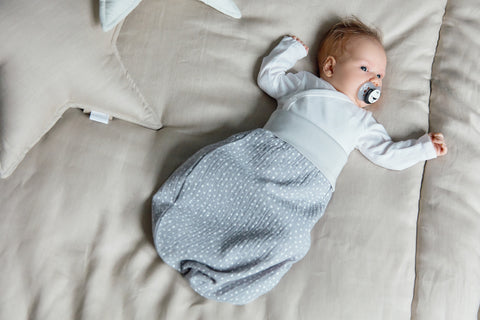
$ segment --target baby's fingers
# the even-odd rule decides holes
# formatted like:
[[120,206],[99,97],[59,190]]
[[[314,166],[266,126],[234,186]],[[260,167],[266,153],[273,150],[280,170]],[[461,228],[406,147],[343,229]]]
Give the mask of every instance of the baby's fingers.
[[441,133],[429,133],[429,136],[434,146],[437,156],[441,156],[445,155],[448,151],[443,134]]
[[297,37],[293,35],[291,37],[295,40],[299,42],[299,43],[303,45],[307,52],[308,54],[309,48],[302,40]]
[[445,143],[444,143],[440,145],[438,145],[438,150],[437,154],[438,156],[442,156],[446,154],[447,154],[448,150],[448,149]]
[[441,144],[445,142],[445,140],[443,134],[439,133],[430,133],[429,135],[433,143],[436,143]]

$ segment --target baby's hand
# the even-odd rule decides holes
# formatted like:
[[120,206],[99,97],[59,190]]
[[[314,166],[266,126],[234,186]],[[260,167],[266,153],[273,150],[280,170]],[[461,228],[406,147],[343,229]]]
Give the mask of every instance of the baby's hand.
[[429,133],[429,136],[434,146],[437,156],[442,156],[446,154],[447,154],[448,149],[447,148],[443,134],[439,133]]
[[291,37],[295,40],[302,44],[306,50],[307,54],[308,54],[309,48],[304,42],[297,37],[292,35]]

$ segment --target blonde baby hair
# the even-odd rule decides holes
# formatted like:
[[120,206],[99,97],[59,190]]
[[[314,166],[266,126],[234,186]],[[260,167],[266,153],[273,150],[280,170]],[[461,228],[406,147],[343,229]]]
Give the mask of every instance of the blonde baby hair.
[[356,16],[352,16],[343,19],[330,28],[323,39],[318,55],[318,63],[321,68],[328,56],[332,56],[336,59],[342,56],[348,41],[353,38],[363,36],[372,38],[378,41],[383,47],[381,32],[374,28],[368,26],[361,21]]

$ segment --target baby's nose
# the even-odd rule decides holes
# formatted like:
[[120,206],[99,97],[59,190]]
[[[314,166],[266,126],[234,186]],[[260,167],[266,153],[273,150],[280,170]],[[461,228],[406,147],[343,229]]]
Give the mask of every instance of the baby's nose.
[[382,85],[382,79],[381,79],[376,76],[375,76],[371,78],[370,81],[371,82],[376,86],[379,87],[383,86]]

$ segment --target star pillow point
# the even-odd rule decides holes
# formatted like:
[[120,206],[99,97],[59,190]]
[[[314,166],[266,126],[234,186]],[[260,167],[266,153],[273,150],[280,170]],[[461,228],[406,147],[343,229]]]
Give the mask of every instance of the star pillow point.
[[72,107],[94,110],[153,129],[158,129],[162,126],[159,115],[149,106],[128,74],[121,61],[115,46],[115,30],[108,33],[103,32],[94,16],[97,11],[91,1],[61,0],[40,1],[36,0],[2,0],[0,4],[0,42],[6,44],[0,47],[0,175],[3,179],[11,174],[27,153],[56,122],[67,108]]
[[100,20],[102,27],[104,31],[109,31],[123,19],[132,11],[137,7],[141,0],[99,0],[99,12]]
[[241,18],[241,12],[234,2],[233,0],[199,0],[202,2],[208,5],[225,14],[234,18],[239,19]]
[[[103,30],[107,31],[111,29],[137,7],[142,0],[99,0],[99,15]],[[241,12],[233,0],[198,0],[227,15],[237,19],[241,19]]]

